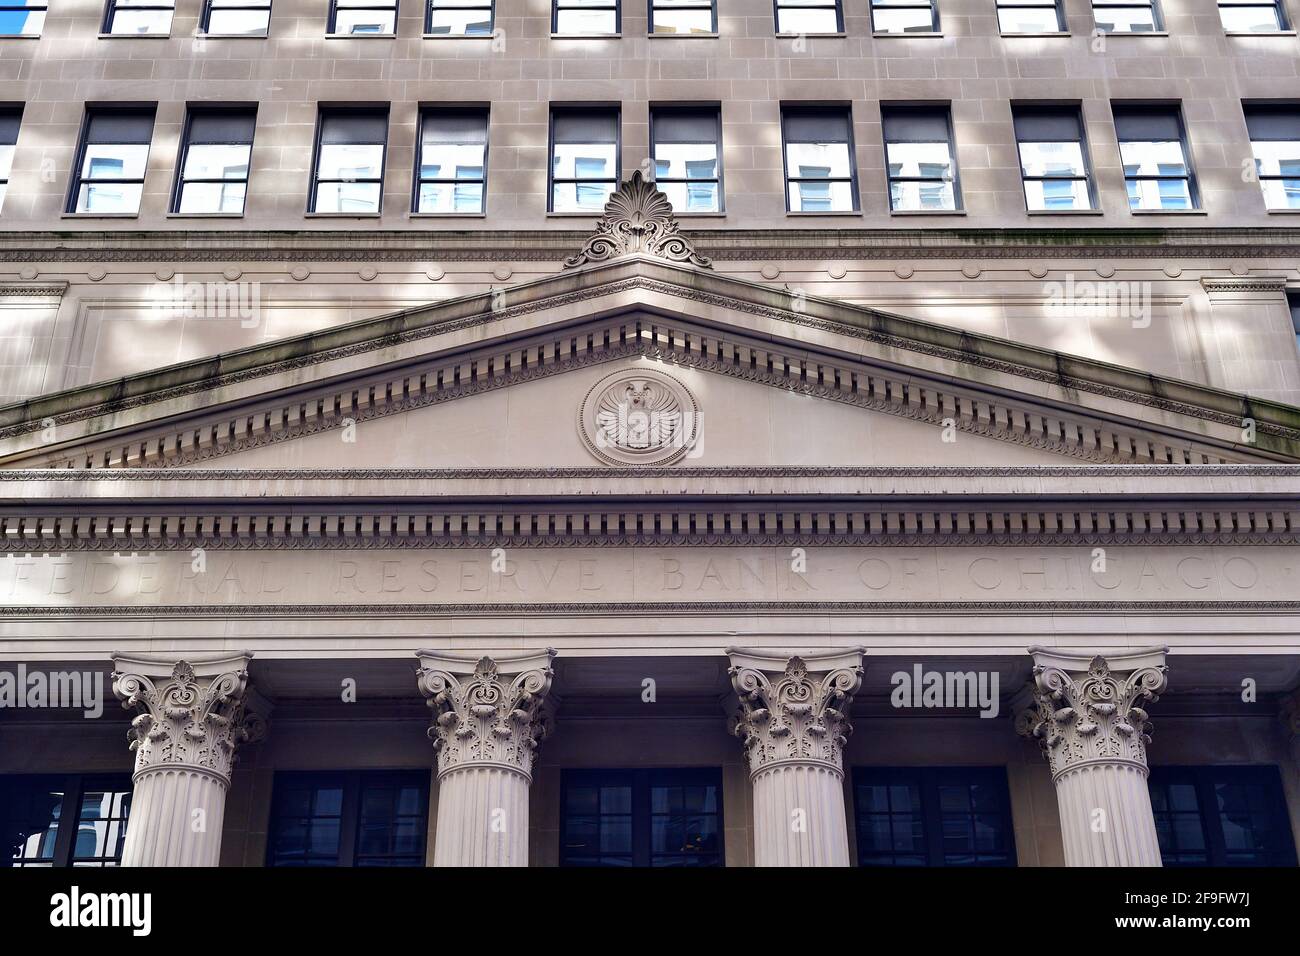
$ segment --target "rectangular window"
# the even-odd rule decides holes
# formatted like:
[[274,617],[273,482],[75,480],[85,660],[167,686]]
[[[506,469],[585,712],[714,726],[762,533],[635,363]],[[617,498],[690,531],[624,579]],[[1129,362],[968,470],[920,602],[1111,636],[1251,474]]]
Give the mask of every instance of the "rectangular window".
[[1227,33],[1274,33],[1288,30],[1289,24],[1281,0],[1275,0],[1271,3],[1254,0],[1219,0],[1218,8],[1223,29]]
[[1300,107],[1293,105],[1245,105],[1244,110],[1247,127],[1252,146],[1257,174],[1267,207],[1271,209],[1300,209]]
[[1016,858],[1006,775],[1002,768],[856,768],[853,773],[855,813],[859,866],[1015,866]]
[[361,867],[366,866],[415,867],[424,866],[429,792],[428,770],[321,773],[280,773],[275,776],[267,856],[267,866]]
[[1149,789],[1164,866],[1297,866],[1297,859],[1278,768],[1256,766],[1252,767],[1157,767],[1150,770]]
[[1143,33],[1163,30],[1163,26],[1156,0],[1148,0],[1144,3],[1131,0],[1094,0],[1093,5],[1094,19],[1097,29],[1104,33]]
[[882,123],[892,211],[954,211],[961,208],[949,107],[945,106],[905,106],[882,106]]
[[619,111],[615,108],[553,108],[551,117],[550,212],[598,212],[602,210],[611,192],[617,188],[619,173]]
[[488,111],[484,109],[425,109],[420,115],[420,151],[417,163],[416,190],[414,211],[419,213],[476,214],[485,212],[485,191],[487,164]]
[[650,34],[713,34],[717,32],[717,21],[716,0],[650,0]]
[[242,36],[255,37],[268,36],[272,0],[205,0],[200,29],[205,34],[217,36]]
[[774,0],[775,10],[776,33],[783,35],[802,35],[833,34],[843,32],[843,15],[839,0]]
[[494,0],[427,0],[425,34],[440,36],[492,36],[494,24]]
[[1177,106],[1115,104],[1113,111],[1130,208],[1134,210],[1185,210],[1199,208],[1180,112]]
[[110,867],[119,865],[131,806],[132,786],[129,775],[93,776],[18,776],[0,777],[0,866],[19,867]]
[[68,208],[71,213],[138,215],[156,108],[151,106],[142,108],[91,107],[87,109]]
[[2,210],[11,171],[22,114],[22,107],[0,107],[0,210]]
[[206,108],[190,110],[185,128],[172,211],[183,214],[240,214],[244,211],[256,114],[253,108]]
[[1086,210],[1093,208],[1087,151],[1078,107],[1052,107],[1022,106],[1013,108],[1014,125],[1027,207],[1030,211],[1053,211]]
[[331,0],[328,27],[329,35],[366,36],[395,36],[398,0]]
[[706,212],[720,212],[723,207],[721,156],[721,123],[719,107],[651,107],[651,136],[656,185],[664,192],[677,213]]
[[723,837],[721,772],[716,769],[657,769],[629,771],[609,770],[565,770],[562,779],[561,866],[719,867],[723,865]]
[[1300,349],[1300,291],[1287,291],[1287,298],[1291,319],[1296,340],[1297,348]]
[[1053,0],[996,0],[998,20],[1000,32],[1004,34],[1041,34],[1062,33],[1066,31],[1066,24],[1058,3]]
[[48,7],[46,0],[0,0],[0,37],[37,37],[41,35]]
[[848,212],[857,211],[857,190],[850,108],[846,106],[815,107],[782,106],[782,129],[788,211],[808,213]]
[[618,0],[553,0],[552,21],[552,32],[557,35],[582,36],[619,35],[621,27],[621,14]]
[[174,0],[108,0],[102,33],[114,35],[132,35],[169,36],[175,5]]
[[362,108],[322,108],[319,119],[310,208],[312,212],[368,215],[380,213],[388,116],[388,109]]
[[886,34],[927,33],[939,31],[938,13],[933,0],[871,0],[872,32]]

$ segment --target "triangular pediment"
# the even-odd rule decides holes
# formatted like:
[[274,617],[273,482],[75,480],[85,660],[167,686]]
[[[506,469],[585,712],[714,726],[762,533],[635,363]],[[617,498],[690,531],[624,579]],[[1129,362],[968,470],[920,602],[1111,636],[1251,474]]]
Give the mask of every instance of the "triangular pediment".
[[606,462],[580,424],[583,403],[599,381],[627,390],[614,373],[636,377],[649,368],[680,382],[677,412],[698,401],[705,455],[726,453],[720,464],[890,464],[1028,464],[1061,461],[1195,464],[1300,460],[1300,410],[843,303],[800,295],[636,252],[486,294],[470,296],[0,408],[0,464],[6,467],[163,467],[221,462],[226,468],[339,465],[342,431],[351,425],[374,442],[382,465],[415,467],[451,461],[578,464],[701,463],[697,453],[658,460],[635,446]]

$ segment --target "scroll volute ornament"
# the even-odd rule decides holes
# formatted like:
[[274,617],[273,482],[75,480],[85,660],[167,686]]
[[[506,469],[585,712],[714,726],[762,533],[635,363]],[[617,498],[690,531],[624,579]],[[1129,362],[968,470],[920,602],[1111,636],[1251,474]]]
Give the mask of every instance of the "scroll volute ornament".
[[1151,720],[1142,704],[1157,701],[1167,686],[1167,669],[1164,647],[1149,651],[1088,658],[1037,650],[1030,706],[1017,717],[1017,730],[1038,741],[1054,776],[1094,761],[1131,763],[1147,770],[1146,745],[1150,743]]
[[566,269],[628,255],[639,254],[690,264],[703,268],[712,268],[711,260],[698,254],[689,238],[681,234],[670,201],[653,183],[646,182],[638,169],[628,181],[623,182],[606,203],[602,217],[581,251],[563,262]]
[[752,774],[786,762],[818,763],[839,771],[842,765],[842,750],[852,729],[849,712],[853,696],[861,685],[863,670],[861,663],[845,662],[843,653],[835,655],[834,665],[820,672],[801,656],[790,657],[779,671],[738,658],[745,656],[731,651],[733,665],[728,670],[740,707],[733,721],[732,733],[741,739]]

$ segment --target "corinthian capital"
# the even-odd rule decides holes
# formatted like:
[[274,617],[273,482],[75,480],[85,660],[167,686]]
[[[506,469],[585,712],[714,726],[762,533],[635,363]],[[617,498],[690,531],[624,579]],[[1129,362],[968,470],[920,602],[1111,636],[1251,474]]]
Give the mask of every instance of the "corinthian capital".
[[781,655],[729,648],[731,682],[739,700],[739,709],[733,720],[732,733],[742,740],[752,774],[785,763],[818,764],[841,771],[842,750],[852,729],[848,714],[852,699],[861,683],[863,671],[863,649],[796,656]]
[[228,782],[238,745],[263,735],[265,713],[253,713],[247,706],[250,692],[247,669],[252,655],[247,652],[241,655],[188,660],[114,655],[113,690],[125,708],[139,710],[128,731],[130,749],[136,753],[136,773],[173,766],[208,772]]
[[465,767],[491,765],[517,771],[530,779],[535,751],[550,729],[549,712],[545,705],[554,674],[551,663],[557,652],[548,649],[523,655],[473,658],[454,657],[427,650],[417,651],[421,666],[417,674],[418,684],[435,716],[428,735],[435,741],[440,775]]
[[1104,657],[1031,647],[1034,677],[1026,705],[1017,716],[1016,723],[1019,733],[1037,740],[1048,761],[1054,778],[1068,771],[1095,762],[1136,764],[1146,773],[1146,751],[1152,725],[1142,704],[1156,701],[1167,685],[1166,647],[1114,654]]

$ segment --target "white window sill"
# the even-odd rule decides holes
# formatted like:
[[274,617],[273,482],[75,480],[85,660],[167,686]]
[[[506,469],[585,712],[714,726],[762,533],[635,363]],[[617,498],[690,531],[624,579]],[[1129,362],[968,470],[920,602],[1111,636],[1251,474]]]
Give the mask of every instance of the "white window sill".
[[589,40],[593,39],[606,40],[613,40],[622,39],[622,34],[618,33],[602,33],[580,34],[551,33],[549,38],[561,40]]
[[1118,37],[1131,37],[1135,38],[1150,37],[1170,37],[1168,30],[1161,30],[1159,31],[1120,31],[1108,32],[1102,31],[1101,35],[1106,38]]
[[39,34],[0,34],[0,40],[11,39],[40,39],[41,35]]
[[1289,215],[1300,215],[1300,208],[1271,208],[1266,210],[1269,215],[1280,215],[1284,216]]
[[324,39],[365,39],[369,40],[382,39],[396,39],[396,33],[378,34],[346,34],[328,33],[324,35]]
[[1296,30],[1281,30],[1277,31],[1263,31],[1259,32],[1251,31],[1234,31],[1230,32],[1226,31],[1224,35],[1230,37],[1293,37],[1297,35]]
[[431,40],[491,40],[495,39],[494,34],[490,33],[486,34],[435,34],[425,33],[421,35],[422,39]]
[[265,33],[261,34],[233,34],[211,33],[196,32],[192,35],[196,39],[244,39],[261,40],[268,39],[269,34]]
[[1130,209],[1131,215],[1146,216],[1159,216],[1163,215],[1168,216],[1203,216],[1208,214],[1206,209],[1196,209],[1171,210],[1151,209]]
[[1072,36],[1068,31],[1057,31],[1053,32],[1017,33],[1003,32],[999,35],[1003,38],[1058,38]]
[[1070,210],[1026,210],[1027,215],[1032,217],[1051,216],[1100,216],[1104,215],[1104,211],[1100,209],[1072,209]]
[[964,209],[946,210],[896,210],[890,209],[890,216],[907,217],[953,216],[963,216],[968,215]]
[[433,212],[412,212],[408,214],[408,218],[415,219],[481,219],[486,218],[486,213],[450,212],[443,213]]
[[382,212],[370,213],[323,212],[308,211],[304,214],[306,218],[339,219],[381,219]]
[[244,218],[244,213],[225,213],[221,212],[211,213],[190,213],[170,212],[166,214],[166,218],[171,219],[240,219]]
[[716,32],[712,32],[704,33],[700,32],[686,33],[674,33],[653,32],[646,34],[649,39],[714,39],[719,38],[720,34]]
[[138,212],[132,213],[104,213],[82,212],[66,212],[61,214],[61,218],[66,219],[136,219],[140,216]]
[[919,38],[941,38],[945,35],[941,32],[906,32],[902,33],[894,32],[872,32],[872,38],[896,38],[900,39]]
[[802,38],[846,38],[848,33],[841,31],[836,32],[814,33],[779,33],[775,34],[776,38],[792,40]]
[[101,33],[97,35],[97,39],[170,39],[172,34],[167,33],[132,34],[124,33],[120,34],[116,33]]
[[859,210],[819,211],[796,211],[790,210],[785,214],[789,217],[796,217],[800,218],[815,217],[860,217],[864,214]]
[[705,219],[721,219],[726,217],[727,213],[724,211],[714,211],[678,212],[674,209],[674,217],[678,219],[686,219],[690,218]]
[[603,216],[603,206],[601,211],[556,212],[549,210],[546,214],[546,218],[575,218],[598,219]]

